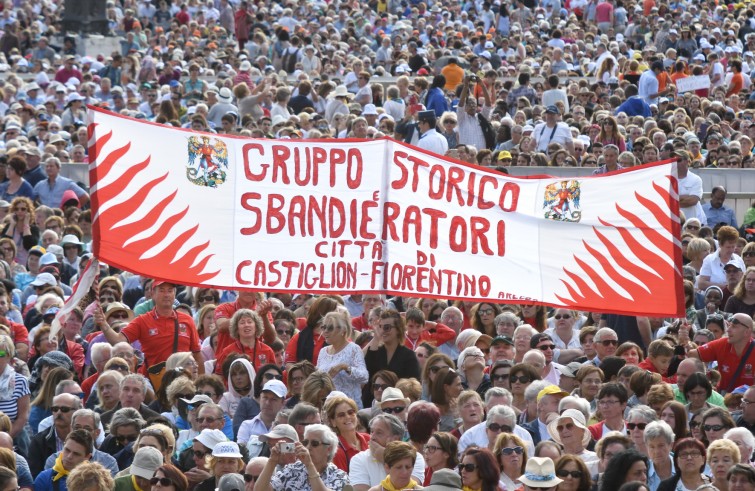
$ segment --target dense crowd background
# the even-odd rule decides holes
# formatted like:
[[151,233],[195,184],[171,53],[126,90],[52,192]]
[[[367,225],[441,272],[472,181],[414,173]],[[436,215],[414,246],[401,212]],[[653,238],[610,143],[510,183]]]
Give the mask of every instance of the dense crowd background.
[[[421,2],[414,0],[364,2],[108,1],[107,14],[115,53],[83,53],[84,39],[61,32],[62,1],[10,0],[0,5],[0,123],[0,490],[326,490],[389,491],[411,489],[482,491],[657,491],[755,491],[755,340],[755,245],[749,242],[755,209],[736,217],[721,186],[705,190],[694,168],[753,168],[755,44],[755,15],[749,3],[614,0]],[[142,277],[101,264],[98,283],[51,338],[51,324],[92,256],[92,218],[86,186],[65,177],[69,163],[87,163],[87,104],[148,121],[199,131],[263,138],[394,138],[502,173],[512,166],[594,167],[595,175],[669,158],[678,159],[686,317],[679,319],[632,317],[541,306],[361,295],[275,294],[188,287]],[[693,76],[696,89],[682,90]]]

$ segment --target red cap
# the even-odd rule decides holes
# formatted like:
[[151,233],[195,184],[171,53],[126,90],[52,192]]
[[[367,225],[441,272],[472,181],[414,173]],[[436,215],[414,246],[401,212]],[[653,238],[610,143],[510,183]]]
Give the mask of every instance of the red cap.
[[152,286],[154,288],[156,288],[163,284],[169,284],[175,287],[177,285],[176,284],[170,281],[160,280],[154,280]]

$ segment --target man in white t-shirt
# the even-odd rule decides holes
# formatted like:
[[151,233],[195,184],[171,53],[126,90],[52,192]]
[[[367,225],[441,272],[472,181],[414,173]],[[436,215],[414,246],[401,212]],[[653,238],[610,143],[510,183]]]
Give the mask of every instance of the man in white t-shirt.
[[675,154],[678,159],[677,164],[679,182],[679,193],[680,209],[684,214],[686,219],[693,218],[698,218],[703,223],[708,223],[701,203],[703,192],[702,178],[688,171],[691,158],[690,153],[684,150],[679,150]]
[[574,155],[573,137],[567,124],[558,121],[560,114],[558,109],[555,105],[551,105],[546,108],[545,115],[545,122],[539,124],[535,127],[532,135],[535,139],[538,152],[548,153],[548,145],[552,143],[558,143],[568,151],[570,155]]

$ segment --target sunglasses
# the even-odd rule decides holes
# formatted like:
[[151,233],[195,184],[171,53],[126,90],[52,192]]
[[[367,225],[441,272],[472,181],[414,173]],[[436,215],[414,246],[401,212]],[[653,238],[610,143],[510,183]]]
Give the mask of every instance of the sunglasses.
[[564,315],[559,314],[559,315],[554,316],[554,319],[559,320],[563,319],[567,319],[567,320],[571,318],[571,315],[567,314],[562,314]]
[[517,446],[515,447],[509,447],[501,449],[500,454],[508,456],[513,454],[522,455],[523,453],[523,447]]
[[639,429],[640,430],[645,430],[645,429],[647,425],[646,423],[627,423],[626,425],[629,430]]
[[531,380],[528,376],[524,375],[520,375],[522,376],[510,376],[510,379],[512,383],[519,383],[526,384],[530,382]]
[[276,330],[276,333],[280,336],[285,335],[292,336],[293,334],[293,330]]
[[0,350],[0,358],[4,358],[8,356],[9,356],[9,352],[8,352],[4,350]]
[[561,478],[565,478],[569,476],[576,479],[581,479],[583,475],[584,474],[580,471],[569,471],[562,469],[556,472],[557,476]]
[[373,391],[385,390],[385,389],[389,387],[389,385],[387,384],[379,384],[375,383],[374,385],[373,383]]
[[120,435],[115,437],[118,443],[123,444],[126,442],[132,442],[136,441],[137,437],[137,435]]
[[694,421],[690,421],[689,424],[690,429],[699,427],[703,424],[700,422]]
[[168,478],[164,477],[160,478],[156,477],[153,477],[150,481],[151,485],[154,486],[158,484],[158,482],[161,486],[165,487],[172,486],[173,482]]
[[206,458],[204,457],[210,453],[208,452],[204,452],[196,450],[194,450],[193,453],[194,457],[198,458],[199,459]]
[[502,381],[508,380],[510,377],[510,375],[508,374],[495,374],[492,376],[493,380]]
[[729,319],[729,324],[734,325],[740,325],[744,327],[748,327],[749,328],[746,324],[736,318],[732,317],[730,321]]
[[302,440],[302,444],[306,447],[316,448],[322,445],[325,446],[329,446],[329,444],[327,443],[316,440],[310,440],[304,439],[306,440]]
[[386,408],[382,409],[382,412],[388,414],[399,414],[404,411],[405,407],[396,407],[392,408]]
[[429,370],[430,370],[430,372],[434,374],[438,373],[440,369],[447,368],[449,367],[445,366],[431,366]]
[[221,418],[205,417],[198,417],[197,419],[196,417],[196,421],[201,424],[207,423],[211,423]]
[[473,463],[463,464],[463,463],[458,465],[459,471],[463,471],[472,472],[477,468],[477,465]]
[[275,379],[277,380],[281,380],[283,379],[282,375],[277,374],[270,372],[265,372],[267,373],[263,374],[263,378],[267,380],[271,380]]
[[127,372],[129,371],[129,367],[125,365],[117,364],[112,364],[114,365],[110,365],[109,369],[111,369],[119,371],[123,371]]
[[244,473],[246,474],[243,475],[245,482],[250,483],[248,482],[253,482],[257,480],[259,476],[248,474]]
[[388,332],[395,327],[394,326],[393,324],[382,324],[384,325],[380,325],[380,327],[384,332]]
[[550,344],[552,345],[547,345],[539,346],[538,349],[542,351],[553,350],[556,348],[555,344]]
[[497,432],[502,431],[500,432],[510,433],[512,432],[512,428],[510,426],[506,425],[501,425],[497,423],[493,423],[489,425],[488,424],[487,428],[492,431]]
[[210,295],[205,295],[207,296],[201,296],[199,299],[202,301],[213,301],[215,300],[214,296]]
[[618,344],[618,340],[604,340],[599,342],[604,346],[617,346]]
[[52,406],[51,409],[52,412],[55,413],[59,411],[65,414],[66,414],[73,410],[73,408],[65,406]]
[[726,427],[722,425],[703,425],[702,428],[705,431],[720,431],[722,430]]

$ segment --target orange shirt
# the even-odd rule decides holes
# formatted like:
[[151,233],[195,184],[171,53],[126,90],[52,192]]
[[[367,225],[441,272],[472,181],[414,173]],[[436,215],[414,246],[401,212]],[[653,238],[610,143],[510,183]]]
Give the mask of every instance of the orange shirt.
[[727,92],[726,97],[736,94],[740,93],[743,89],[744,83],[743,77],[741,73],[735,73],[732,77],[729,90]]
[[464,70],[459,66],[455,64],[449,64],[442,69],[441,72],[446,79],[446,84],[444,88],[447,90],[455,90],[458,85],[463,81],[464,75]]

